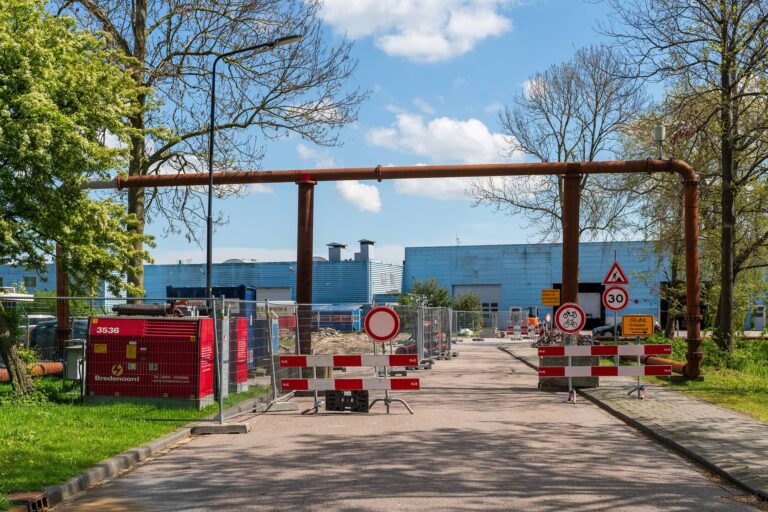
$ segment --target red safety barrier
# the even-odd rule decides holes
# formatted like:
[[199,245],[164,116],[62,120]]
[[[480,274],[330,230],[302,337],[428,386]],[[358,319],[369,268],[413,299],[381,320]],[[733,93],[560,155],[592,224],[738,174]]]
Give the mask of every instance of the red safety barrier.
[[574,346],[555,346],[539,347],[538,354],[540,357],[563,356],[631,356],[672,354],[672,346],[668,344],[661,344],[659,345],[616,345]]
[[585,366],[566,367],[562,366],[556,367],[539,367],[539,377],[624,377],[647,376],[672,376],[672,366],[597,366],[593,367]]
[[382,378],[365,378],[363,379],[281,379],[281,386],[284,391],[360,391],[369,390],[420,390],[420,382],[418,378],[394,378],[390,379]]
[[416,367],[419,363],[417,354],[396,354],[394,355],[312,355],[308,356],[294,355],[281,355],[279,358],[279,365],[284,368],[289,367],[359,367],[363,366],[370,367],[381,367],[385,366],[400,367]]

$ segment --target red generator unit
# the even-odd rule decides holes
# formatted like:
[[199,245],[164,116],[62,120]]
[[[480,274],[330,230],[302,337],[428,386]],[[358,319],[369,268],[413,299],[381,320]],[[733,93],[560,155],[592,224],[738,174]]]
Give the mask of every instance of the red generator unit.
[[110,401],[130,399],[145,399],[159,402],[165,405],[184,406],[201,408],[214,402],[214,320],[206,317],[138,317],[102,316],[89,318],[87,353],[87,381],[86,394],[92,401]]

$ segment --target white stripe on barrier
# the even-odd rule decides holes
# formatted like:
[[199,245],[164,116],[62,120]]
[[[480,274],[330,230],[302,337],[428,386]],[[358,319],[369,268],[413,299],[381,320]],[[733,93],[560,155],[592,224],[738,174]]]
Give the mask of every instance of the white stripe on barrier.
[[615,366],[593,367],[585,366],[563,367],[539,367],[539,377],[625,377],[648,376],[671,376],[672,372],[672,367],[667,365],[654,365],[650,366]]
[[283,355],[279,356],[279,363],[281,367],[351,367],[418,366],[418,356],[414,354],[372,355],[310,355],[306,356],[294,355]]
[[380,390],[420,390],[420,382],[418,378],[395,378],[391,379],[381,378],[367,378],[365,379],[281,379],[281,388],[285,391],[289,391],[294,390],[299,391],[303,390],[310,391],[324,391],[341,390],[348,391],[367,390],[371,391]]
[[667,355],[672,353],[672,345],[597,345],[595,346],[559,346],[539,347],[538,354],[540,357],[557,356],[631,356],[654,355]]

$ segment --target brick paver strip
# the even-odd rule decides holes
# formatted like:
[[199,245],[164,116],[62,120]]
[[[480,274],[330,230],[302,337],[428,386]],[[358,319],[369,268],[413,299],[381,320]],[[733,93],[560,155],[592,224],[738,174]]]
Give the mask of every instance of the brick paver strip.
[[[581,394],[626,422],[681,452],[688,457],[764,499],[768,499],[768,424],[661,386],[649,385],[647,399],[639,400],[634,396],[626,396],[633,380],[603,379],[599,388],[580,390]],[[508,347],[504,350],[533,367],[538,364],[536,349],[528,347]]]

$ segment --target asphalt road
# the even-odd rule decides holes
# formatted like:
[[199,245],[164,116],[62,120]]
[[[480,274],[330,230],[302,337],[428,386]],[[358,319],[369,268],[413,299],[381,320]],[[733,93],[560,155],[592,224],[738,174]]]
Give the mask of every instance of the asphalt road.
[[465,510],[585,511],[590,510],[715,510],[755,510],[726,497],[742,493],[710,478],[704,472],[587,402],[566,404],[564,394],[537,392],[534,372],[487,342],[456,344],[461,356],[451,361],[439,361],[432,370],[409,374],[422,376],[422,391],[402,393],[414,408],[415,416],[396,404],[388,416],[380,403],[368,414],[330,413],[301,416],[295,412],[266,414],[249,419],[253,431],[247,435],[200,437],[118,478],[57,507],[56,511],[301,510],[335,511],[404,510],[454,511]]

